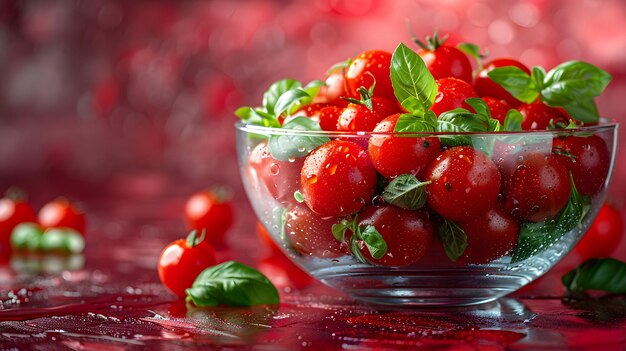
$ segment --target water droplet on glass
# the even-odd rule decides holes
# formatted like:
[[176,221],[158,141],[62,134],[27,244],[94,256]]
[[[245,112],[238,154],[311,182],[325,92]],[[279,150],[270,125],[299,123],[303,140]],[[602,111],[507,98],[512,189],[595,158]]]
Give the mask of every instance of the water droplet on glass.
[[377,195],[372,198],[372,205],[375,206],[381,206],[385,204],[385,200],[384,200],[383,196],[379,195]]
[[306,148],[302,145],[299,145],[297,148],[298,152],[305,152]]
[[280,168],[278,164],[274,163],[273,162],[270,166],[269,171],[270,169],[270,174],[274,175],[278,175],[280,170]]

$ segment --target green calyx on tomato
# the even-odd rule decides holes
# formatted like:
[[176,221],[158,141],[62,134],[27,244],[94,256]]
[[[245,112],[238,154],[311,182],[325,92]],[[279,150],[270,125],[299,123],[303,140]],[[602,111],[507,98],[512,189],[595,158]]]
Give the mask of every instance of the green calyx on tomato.
[[438,31],[435,31],[432,37],[427,35],[425,41],[420,40],[411,32],[411,36],[416,45],[417,45],[424,50],[433,51],[442,46],[446,42],[448,38],[447,34],[440,38]]
[[367,89],[363,86],[359,87],[357,90],[360,96],[360,100],[355,98],[345,97],[343,99],[349,102],[366,106],[371,112],[373,109],[373,105],[372,98],[376,84],[376,79],[372,73],[366,72],[371,76],[373,80],[371,86]]
[[541,222],[526,222],[521,226],[519,238],[511,262],[515,263],[526,259],[541,251],[546,249],[555,243],[564,235],[581,224],[582,220],[590,209],[591,199],[589,196],[582,196],[576,188],[572,174],[570,172],[570,178],[571,188],[570,197],[566,205],[558,216],[552,219]]
[[206,228],[203,228],[201,233],[198,237],[198,230],[192,230],[188,235],[186,238],[186,243],[187,247],[192,248],[203,242],[206,236]]
[[571,271],[562,276],[562,283],[567,289],[569,293],[576,295],[582,294],[588,290],[602,291],[614,294],[626,294],[626,263],[612,258],[603,258],[601,259],[589,259]]
[[241,263],[233,261],[229,261],[218,265],[207,268],[200,273],[193,283],[191,288],[186,289],[186,301],[192,302],[197,306],[216,306],[221,304],[231,306],[241,306],[268,305],[277,304],[281,301],[276,288],[267,277],[255,269]]
[[593,99],[602,93],[612,78],[609,73],[591,64],[580,61],[568,61],[557,66],[553,69],[546,73],[544,69],[537,66],[533,68],[530,75],[519,68],[511,66],[496,68],[488,72],[488,76],[516,98],[521,101],[531,103],[539,97],[542,102],[551,107],[561,107],[573,118],[584,123],[596,123],[599,119],[597,107]]
[[378,232],[374,226],[370,225],[358,225],[358,216],[356,213],[351,220],[343,219],[332,226],[332,231],[333,235],[337,241],[344,243],[346,242],[346,234],[349,230],[352,234],[349,239],[348,246],[351,253],[356,259],[362,263],[368,263],[361,250],[363,244],[374,259],[381,259],[387,252],[388,247],[382,235]]

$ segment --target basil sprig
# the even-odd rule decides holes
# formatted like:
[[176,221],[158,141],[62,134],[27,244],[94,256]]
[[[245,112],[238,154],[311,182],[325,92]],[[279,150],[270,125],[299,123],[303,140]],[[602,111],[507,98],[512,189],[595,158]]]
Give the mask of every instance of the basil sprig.
[[578,294],[588,290],[593,290],[602,291],[615,294],[626,294],[626,263],[612,258],[603,258],[601,259],[591,259],[586,261],[571,271],[562,276],[562,283],[571,293]]
[[427,109],[433,104],[437,91],[437,85],[434,78],[419,55],[405,45],[401,43],[395,50],[392,56],[390,70],[390,77],[396,98],[404,105],[408,98],[412,97]]
[[552,245],[568,232],[581,224],[582,220],[589,210],[591,202],[590,196],[582,196],[577,190],[572,177],[570,173],[571,192],[568,202],[558,217],[546,221],[534,223],[526,222],[521,227],[517,245],[511,261],[516,262],[524,260],[541,251],[546,249]]
[[449,259],[454,262],[461,256],[462,256],[467,246],[467,235],[459,225],[452,221],[445,219],[444,222],[438,231],[439,237],[444,247],[444,250]]
[[[312,135],[308,133],[304,134],[292,133],[286,133],[284,134],[277,134],[270,136],[268,144],[268,149],[273,158],[280,160],[287,160],[293,157],[301,157],[305,156],[317,147],[330,141],[330,138],[320,135]],[[298,131],[322,131],[319,123],[307,117],[300,116],[289,120],[282,125],[282,129],[289,129]]]
[[186,301],[192,302],[197,306],[216,306],[222,304],[230,306],[245,306],[278,304],[280,299],[277,289],[274,286],[264,275],[253,268],[235,261],[230,261],[206,269],[198,275],[191,288],[186,290]]
[[346,234],[348,230],[353,234],[349,237],[348,247],[352,255],[361,263],[368,263],[361,251],[360,245],[365,245],[373,259],[379,259],[386,255],[388,248],[387,244],[382,235],[378,232],[374,226],[370,225],[358,225],[358,215],[355,214],[351,220],[343,219],[339,222],[332,225],[332,231],[334,238],[338,241],[344,243],[346,242]]
[[415,210],[425,206],[427,195],[425,186],[431,183],[431,181],[423,182],[419,181],[413,174],[402,174],[393,179],[385,188],[382,195],[385,201],[396,206],[404,209]]
[[510,66],[496,68],[488,72],[488,76],[519,100],[528,103],[535,101],[538,97],[547,105],[553,107],[562,107],[576,120],[588,123],[595,123],[600,119],[594,99],[602,93],[612,78],[609,73],[591,64],[580,61],[569,61],[559,65],[546,73],[542,67],[534,67],[529,75],[517,67]]

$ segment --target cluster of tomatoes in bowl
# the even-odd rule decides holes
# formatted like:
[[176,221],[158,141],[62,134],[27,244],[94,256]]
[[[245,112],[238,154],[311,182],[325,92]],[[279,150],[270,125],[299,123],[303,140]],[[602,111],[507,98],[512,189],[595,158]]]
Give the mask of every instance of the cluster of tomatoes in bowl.
[[[567,62],[548,72],[539,67],[530,68],[513,59],[496,59],[482,66],[478,49],[469,43],[454,48],[434,35],[416,53],[401,43],[393,54],[379,50],[368,51],[333,67],[323,83],[302,86],[294,80],[277,81],[264,96],[262,108],[240,108],[236,113],[249,125],[261,125],[247,130],[257,142],[247,158],[246,175],[253,187],[262,188],[281,204],[281,239],[300,254],[333,259],[350,253],[360,262],[389,266],[403,266],[430,259],[466,264],[488,263],[508,255],[514,260],[523,260],[558,241],[560,236],[580,225],[589,210],[592,199],[606,188],[612,161],[612,132],[597,125],[598,117],[593,99],[609,84],[610,76],[596,67],[577,61]],[[472,56],[477,59],[478,67],[473,69]],[[579,87],[583,84],[594,85],[586,90]]]

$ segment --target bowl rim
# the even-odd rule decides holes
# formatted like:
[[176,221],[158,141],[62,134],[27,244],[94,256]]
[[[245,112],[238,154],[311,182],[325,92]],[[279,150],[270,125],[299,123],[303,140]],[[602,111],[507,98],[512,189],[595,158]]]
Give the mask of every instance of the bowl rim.
[[265,135],[316,136],[352,138],[362,138],[372,136],[388,136],[392,135],[397,136],[411,137],[440,136],[457,136],[461,135],[466,136],[481,137],[496,136],[500,137],[505,136],[516,136],[518,137],[526,135],[541,136],[565,136],[583,133],[595,133],[605,131],[614,130],[619,127],[619,123],[613,122],[570,129],[538,130],[509,131],[487,132],[399,132],[345,131],[317,131],[286,129],[262,126],[250,124],[243,121],[236,121],[235,128],[239,131],[252,134]]

